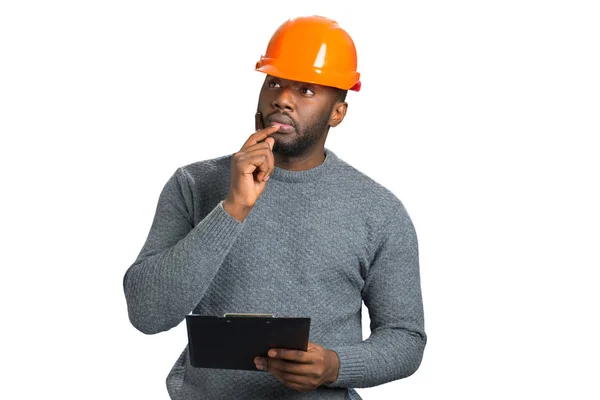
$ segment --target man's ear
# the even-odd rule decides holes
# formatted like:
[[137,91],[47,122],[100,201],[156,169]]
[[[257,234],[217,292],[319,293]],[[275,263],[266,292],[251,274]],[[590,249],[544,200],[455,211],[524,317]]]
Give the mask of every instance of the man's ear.
[[329,126],[334,127],[335,127],[341,123],[345,116],[347,111],[348,104],[345,102],[336,102],[332,110],[329,122]]

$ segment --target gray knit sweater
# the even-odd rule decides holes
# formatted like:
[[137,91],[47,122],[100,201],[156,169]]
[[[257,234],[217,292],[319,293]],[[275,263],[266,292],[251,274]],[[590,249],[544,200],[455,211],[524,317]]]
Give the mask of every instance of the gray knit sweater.
[[[222,203],[229,191],[231,155],[195,163],[178,169],[166,184],[160,196],[154,220],[146,242],[136,260],[124,276],[124,289],[131,323],[142,332],[152,334],[174,328],[190,313],[221,316],[228,312],[267,313],[282,317],[311,317],[310,340],[336,352],[341,360],[338,381],[310,392],[300,393],[284,386],[267,372],[195,368],[189,363],[187,346],[167,376],[167,389],[172,399],[348,399],[349,388],[373,386],[412,375],[420,365],[426,341],[420,283],[417,240],[412,223],[403,205],[392,192],[357,170],[325,148],[325,162],[309,170],[291,171],[276,167],[254,207],[242,223],[223,210]],[[371,334],[365,341],[362,337],[361,318],[362,300],[369,309]]]

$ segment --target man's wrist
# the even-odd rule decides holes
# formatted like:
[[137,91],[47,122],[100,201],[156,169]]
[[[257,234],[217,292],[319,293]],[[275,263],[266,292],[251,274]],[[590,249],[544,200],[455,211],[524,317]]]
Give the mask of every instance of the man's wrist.
[[231,202],[226,199],[223,203],[223,207],[225,211],[240,222],[242,222],[248,215],[251,209],[246,207],[241,207]]
[[335,351],[327,349],[327,353],[329,358],[329,366],[330,366],[328,375],[325,381],[325,384],[331,384],[337,381],[339,374],[340,362],[339,357]]

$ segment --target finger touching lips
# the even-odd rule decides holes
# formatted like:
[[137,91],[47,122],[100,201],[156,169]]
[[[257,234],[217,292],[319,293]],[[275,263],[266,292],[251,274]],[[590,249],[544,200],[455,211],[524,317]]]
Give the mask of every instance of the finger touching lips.
[[279,130],[278,128],[277,132],[286,133],[290,133],[294,131],[295,129],[292,125],[288,124],[271,122],[272,126],[278,125],[279,126]]

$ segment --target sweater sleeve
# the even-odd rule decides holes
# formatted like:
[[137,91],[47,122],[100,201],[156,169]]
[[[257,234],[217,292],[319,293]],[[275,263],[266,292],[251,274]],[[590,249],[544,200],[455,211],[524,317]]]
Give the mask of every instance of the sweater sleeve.
[[221,202],[201,221],[193,227],[193,206],[190,188],[183,170],[179,168],[165,185],[160,195],[154,219],[146,241],[138,257],[125,273],[123,283],[130,322],[139,330],[147,334],[151,334],[168,330],[177,325],[191,312],[200,301],[243,228],[244,222],[240,222],[224,210]]
[[419,270],[417,237],[412,222],[402,205],[395,216],[390,219],[378,244],[364,286],[362,296],[369,311],[371,336],[360,343],[352,345],[342,345],[330,348],[338,354],[340,361],[338,380],[327,386],[336,387],[370,387],[410,376],[417,370],[421,362],[427,338],[424,329],[424,320]]

